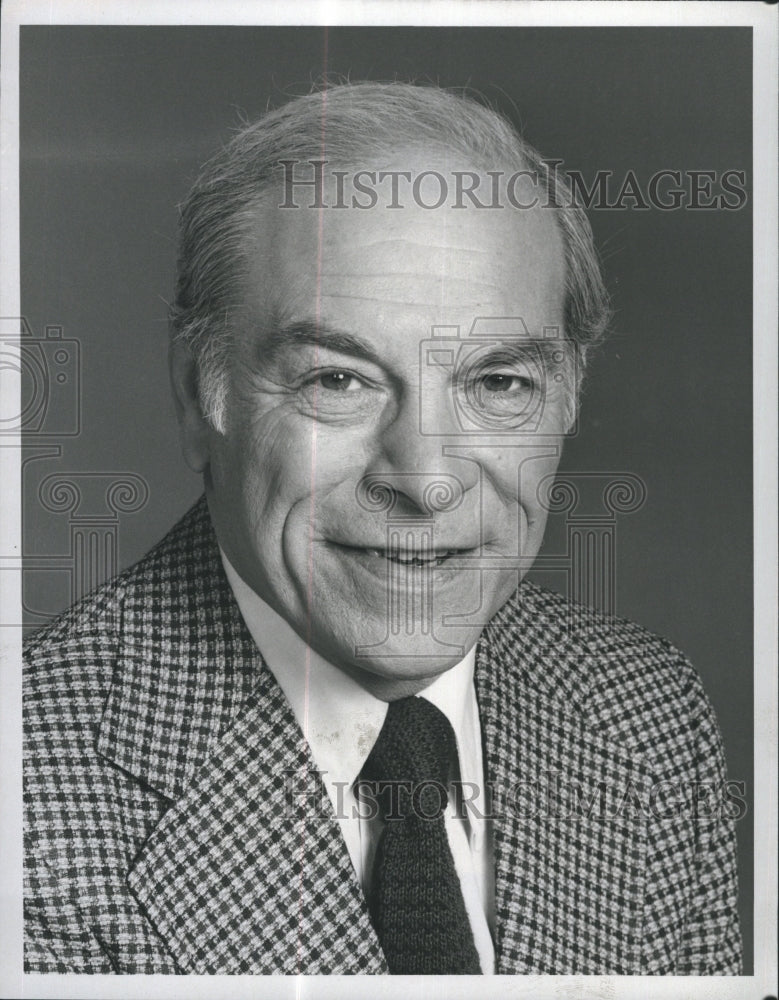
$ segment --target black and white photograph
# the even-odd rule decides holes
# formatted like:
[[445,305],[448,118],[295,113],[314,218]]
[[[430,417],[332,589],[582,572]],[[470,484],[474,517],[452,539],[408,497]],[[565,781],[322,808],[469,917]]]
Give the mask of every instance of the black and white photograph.
[[3,11],[0,455],[2,459],[3,909],[0,996],[393,996],[768,997],[776,994],[776,707],[777,7],[760,3],[301,4],[298,15],[273,4],[169,5],[11,3]]

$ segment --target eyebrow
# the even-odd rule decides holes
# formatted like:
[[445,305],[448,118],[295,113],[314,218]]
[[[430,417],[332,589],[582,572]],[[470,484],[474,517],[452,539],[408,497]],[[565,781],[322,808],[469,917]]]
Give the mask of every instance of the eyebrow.
[[[490,353],[484,356],[494,358],[507,357],[511,360],[524,361],[528,355],[540,356],[546,364],[558,364],[555,356],[568,342],[561,339],[552,341],[548,338],[530,338],[511,338],[495,343]],[[474,338],[464,338],[464,342],[472,344],[479,342]]]
[[299,320],[285,324],[275,325],[262,347],[263,359],[268,362],[275,360],[281,352],[292,346],[311,345],[320,348],[353,356],[377,364],[381,363],[378,356],[368,343],[358,337],[324,323],[313,320]]
[[[284,323],[276,323],[262,346],[262,358],[265,363],[273,363],[283,351],[291,347],[308,345],[362,359],[378,366],[384,365],[382,359],[367,342],[356,336],[322,322],[311,319],[303,319]],[[560,364],[553,359],[553,355],[559,348],[562,340],[530,337],[526,338],[506,338],[491,345],[486,337],[484,346],[492,346],[492,350],[485,354],[485,360],[507,357],[511,360],[524,361],[528,354],[538,352],[546,365],[554,369]],[[480,344],[481,338],[466,337],[454,338],[465,344]],[[429,343],[434,347],[438,338],[430,338]]]

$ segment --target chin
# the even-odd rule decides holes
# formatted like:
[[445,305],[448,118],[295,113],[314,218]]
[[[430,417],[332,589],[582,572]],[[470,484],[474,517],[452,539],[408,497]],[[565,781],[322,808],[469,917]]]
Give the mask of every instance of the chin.
[[[476,644],[481,630],[477,628],[451,628],[439,629],[437,634],[390,634],[384,620],[373,634],[362,628],[360,636],[356,636],[348,658],[349,672],[356,676],[367,675],[389,681],[409,681],[429,683],[442,673],[459,663]],[[446,639],[441,639],[440,634],[446,634]],[[347,662],[342,655],[340,662]]]
[[405,659],[400,653],[396,657],[366,658],[355,660],[346,668],[346,672],[366,689],[382,700],[393,700],[422,691],[459,662],[468,650],[455,657],[445,657],[421,660],[412,656]]

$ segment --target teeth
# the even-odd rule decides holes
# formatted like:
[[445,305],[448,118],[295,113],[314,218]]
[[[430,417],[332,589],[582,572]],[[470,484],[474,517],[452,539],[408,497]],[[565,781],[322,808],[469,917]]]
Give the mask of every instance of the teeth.
[[371,548],[366,550],[370,555],[386,559],[401,565],[410,566],[423,566],[442,565],[449,556],[457,554],[458,550],[454,549],[448,550],[441,555],[424,558],[416,556],[408,557],[402,557],[400,554],[392,553],[382,549]]

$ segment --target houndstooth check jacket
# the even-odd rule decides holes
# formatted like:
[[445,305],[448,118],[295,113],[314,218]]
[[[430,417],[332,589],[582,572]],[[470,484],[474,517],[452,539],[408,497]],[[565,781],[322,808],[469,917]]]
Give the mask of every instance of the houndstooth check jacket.
[[[387,967],[328,798],[291,710],[248,633],[224,575],[206,504],[202,499],[147,557],[33,636],[26,647],[25,728],[25,968],[31,972],[144,973],[387,973]],[[505,974],[726,974],[740,971],[733,823],[721,809],[645,808],[657,788],[720,787],[724,762],[716,723],[694,670],[670,644],[625,621],[607,620],[525,583],[486,629],[477,648],[476,680],[488,779],[493,787],[497,972]],[[561,807],[561,789],[577,789],[579,808]],[[616,796],[620,808],[601,807]]]

